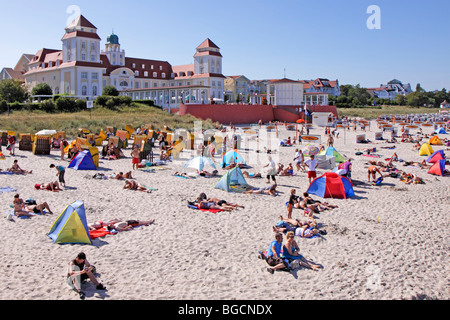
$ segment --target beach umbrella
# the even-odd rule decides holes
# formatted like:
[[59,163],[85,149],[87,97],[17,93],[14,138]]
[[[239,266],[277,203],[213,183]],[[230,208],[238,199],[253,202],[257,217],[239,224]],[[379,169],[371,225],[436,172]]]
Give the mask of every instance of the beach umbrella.
[[184,169],[190,168],[198,170],[198,172],[201,172],[205,166],[209,165],[210,166],[214,169],[216,169],[216,167],[214,163],[210,158],[202,156],[198,156],[193,158],[186,163],[183,168]]
[[312,145],[308,145],[304,148],[303,153],[306,156],[317,155],[320,151],[318,147]]

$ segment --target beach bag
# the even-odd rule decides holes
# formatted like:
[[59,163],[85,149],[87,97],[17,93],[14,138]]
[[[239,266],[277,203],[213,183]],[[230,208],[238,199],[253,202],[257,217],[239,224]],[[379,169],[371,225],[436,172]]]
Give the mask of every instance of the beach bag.
[[10,151],[11,151],[12,148],[10,144],[8,143],[6,147],[7,150]]

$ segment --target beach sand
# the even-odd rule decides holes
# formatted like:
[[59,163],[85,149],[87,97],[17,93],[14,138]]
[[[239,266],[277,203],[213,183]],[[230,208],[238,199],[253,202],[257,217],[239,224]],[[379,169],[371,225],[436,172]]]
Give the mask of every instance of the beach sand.
[[[37,191],[33,185],[57,180],[56,170],[48,168],[51,163],[67,166],[70,162],[59,160],[59,150],[53,150],[50,156],[34,156],[30,151],[19,151],[17,143],[15,158],[3,147],[7,159],[0,161],[0,169],[7,170],[17,158],[22,168],[34,171],[29,175],[0,175],[1,186],[14,188],[19,191],[1,193],[0,255],[2,263],[0,299],[25,300],[78,300],[78,295],[64,284],[68,262],[80,252],[85,252],[90,263],[96,266],[100,280],[108,289],[98,292],[90,282],[83,285],[87,299],[166,300],[289,300],[312,299],[324,300],[435,299],[449,300],[449,201],[450,177],[430,176],[425,169],[405,167],[399,162],[394,163],[398,168],[422,177],[426,184],[408,185],[395,178],[385,178],[381,186],[373,186],[367,182],[367,161],[389,159],[395,150],[400,159],[419,161],[427,158],[412,150],[412,143],[397,143],[394,150],[380,148],[391,144],[375,140],[376,124],[372,122],[371,129],[365,133],[371,144],[356,144],[356,135],[362,131],[341,131],[334,144],[338,152],[353,159],[352,177],[356,196],[347,200],[314,198],[339,206],[316,215],[321,229],[327,231],[326,235],[312,239],[296,238],[302,254],[323,266],[318,272],[303,268],[288,272],[267,273],[267,263],[258,258],[258,251],[267,250],[274,237],[272,229],[280,215],[287,216],[286,203],[293,187],[299,196],[308,189],[307,174],[300,172],[294,177],[277,177],[279,193],[277,197],[228,193],[214,188],[219,178],[184,179],[173,176],[195,152],[184,150],[182,159],[169,163],[166,169],[153,172],[133,171],[135,181],[159,189],[151,193],[123,190],[123,181],[91,179],[96,172],[107,174],[131,171],[130,147],[124,150],[126,158],[112,161],[100,159],[99,171],[77,171],[67,168],[66,176],[67,188],[61,192]],[[53,244],[47,234],[56,219],[65,207],[78,199],[84,202],[88,223],[116,218],[123,219],[156,220],[152,225],[93,240],[93,245]],[[54,214],[10,221],[5,216],[16,192],[25,200],[29,198],[49,204]],[[262,150],[265,145],[279,149],[273,160],[283,164],[294,163],[295,148],[306,146],[276,147],[282,138],[295,136],[295,131],[287,131],[282,125],[278,133],[261,134],[258,148]],[[201,193],[246,206],[231,212],[210,213],[188,208],[186,201],[194,199]],[[250,172],[260,172],[267,159],[267,154],[255,153],[253,142],[241,154],[253,167]],[[371,158],[355,154],[358,149],[376,147],[380,158]],[[254,188],[268,185],[264,179],[246,179]],[[321,135],[325,146],[324,128],[313,128],[309,134]],[[302,218],[302,210],[294,209],[293,218]],[[318,176],[329,170],[318,169]],[[432,146],[435,151],[446,147]],[[218,168],[220,176],[226,171]],[[221,159],[215,156],[216,165]]]

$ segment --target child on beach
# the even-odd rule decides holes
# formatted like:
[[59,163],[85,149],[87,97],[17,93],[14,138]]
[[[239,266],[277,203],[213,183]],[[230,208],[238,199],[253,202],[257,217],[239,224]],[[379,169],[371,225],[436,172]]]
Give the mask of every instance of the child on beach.
[[139,159],[139,153],[138,146],[135,145],[133,148],[133,151],[131,153],[133,168],[133,170],[137,170],[138,169]]
[[288,218],[291,219],[292,217],[292,210],[296,202],[298,202],[298,198],[299,198],[296,194],[295,195],[296,191],[295,189],[291,189],[291,193],[288,204]]
[[55,166],[53,163],[52,165],[51,163],[50,168],[56,168],[57,172],[56,176],[58,176],[59,183],[63,186],[65,187],[66,186],[65,181],[64,175],[65,173],[65,168],[62,166]]

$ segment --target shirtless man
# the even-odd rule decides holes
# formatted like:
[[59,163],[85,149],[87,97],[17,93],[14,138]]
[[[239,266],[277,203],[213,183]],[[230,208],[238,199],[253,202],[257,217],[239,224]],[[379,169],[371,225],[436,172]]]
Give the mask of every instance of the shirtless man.
[[129,231],[133,229],[134,227],[143,226],[147,226],[154,223],[155,220],[144,221],[136,220],[129,220],[122,222],[118,222],[107,226],[107,230],[110,231],[114,230],[118,232],[125,231]]

